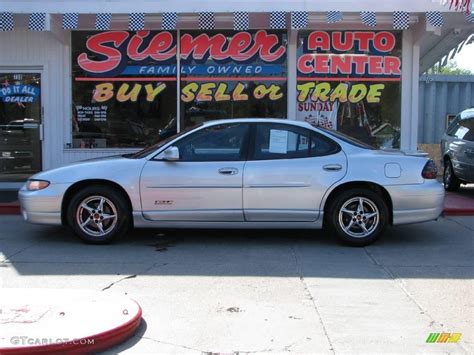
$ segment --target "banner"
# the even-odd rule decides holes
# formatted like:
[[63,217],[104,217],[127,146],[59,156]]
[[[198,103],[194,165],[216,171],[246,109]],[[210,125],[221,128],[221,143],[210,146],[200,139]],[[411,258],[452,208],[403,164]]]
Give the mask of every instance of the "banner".
[[377,147],[398,148],[400,143],[400,109],[401,96],[400,91],[401,65],[401,32],[377,31],[307,31],[299,33],[297,53],[297,119],[307,121],[314,125],[337,130]]
[[297,110],[297,120],[306,121],[312,124],[312,125],[335,130],[337,129],[337,115],[339,104],[338,102],[327,102],[317,101],[315,102],[309,99],[302,103],[298,103]]
[[[267,63],[281,63],[281,59],[286,55],[286,49],[278,35],[268,33],[264,29],[253,33],[244,31],[235,33],[230,37],[220,33],[213,34],[201,33],[195,35],[188,33],[183,34],[180,39],[181,61],[181,74],[208,74],[240,75],[281,74],[279,66],[266,66]],[[85,50],[77,56],[77,65],[89,76],[103,76],[108,77],[122,75],[175,75],[177,70],[176,65],[176,59],[177,47],[175,34],[167,31],[156,32],[152,31],[138,31],[134,33],[126,31],[111,31],[96,33],[88,37]],[[251,65],[259,59],[264,65]]]
[[[141,146],[155,137],[165,138],[177,132],[177,119],[181,120],[181,128],[211,119],[241,117],[285,117],[287,113],[287,76],[286,53],[287,35],[285,31],[182,31],[179,39],[175,31],[128,31],[72,31],[73,117],[73,147],[90,148]],[[176,117],[177,99],[182,103],[181,117]],[[178,73],[180,77],[180,93],[176,93]],[[178,40],[181,58],[178,66],[177,56]]]
[[0,88],[0,98],[2,102],[9,103],[33,103],[39,98],[40,94],[40,86],[25,85],[17,84],[18,85],[3,84]]
[[[114,99],[120,102],[130,101],[136,102],[141,95],[145,96],[147,101],[152,101],[168,86],[168,82],[176,81],[178,69],[183,79],[181,97],[184,102],[199,101],[244,101],[251,97],[258,100],[264,99],[277,100],[285,96],[281,86],[273,81],[286,81],[286,48],[280,35],[262,30],[256,32],[242,31],[231,34],[193,32],[181,34],[180,43],[181,58],[179,70],[176,64],[177,43],[174,32],[162,31],[139,31],[135,32],[121,31],[113,31],[94,33],[87,37],[84,50],[77,54],[76,63],[84,75],[74,77],[76,82],[101,82],[95,85],[92,101],[101,103]],[[247,81],[261,82],[256,87],[249,89]],[[148,84],[140,83],[148,80]],[[125,83],[114,84],[121,81]]]
[[224,31],[189,31],[181,34],[181,58],[180,63],[181,69],[181,92],[179,98],[183,104],[182,115],[182,128],[208,120],[223,118],[254,117],[287,117],[287,35],[286,31],[271,30],[243,31],[236,32],[229,30]]

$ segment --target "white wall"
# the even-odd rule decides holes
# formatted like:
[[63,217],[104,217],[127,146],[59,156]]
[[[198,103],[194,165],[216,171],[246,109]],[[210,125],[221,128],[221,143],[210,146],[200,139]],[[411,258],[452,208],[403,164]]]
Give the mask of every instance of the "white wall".
[[64,144],[71,141],[71,90],[70,47],[68,43],[64,44],[55,38],[51,32],[35,32],[24,29],[18,29],[10,32],[0,32],[0,71],[13,71],[42,70],[41,95],[44,112],[43,120],[44,130],[44,138],[42,144],[42,161],[44,170],[52,168],[76,161],[121,153],[125,151],[112,149],[104,150],[76,149],[64,149]]
[[70,83],[66,80],[70,76],[69,63],[69,47],[56,40],[50,32],[33,32],[26,29],[19,29],[9,32],[0,32],[0,70],[7,70],[13,72],[17,70],[42,70],[41,96],[44,113],[43,122],[44,126],[43,155],[43,168],[48,169],[63,163],[62,155],[63,145],[63,137],[66,131],[66,124],[70,117],[70,111],[66,108],[70,107]]

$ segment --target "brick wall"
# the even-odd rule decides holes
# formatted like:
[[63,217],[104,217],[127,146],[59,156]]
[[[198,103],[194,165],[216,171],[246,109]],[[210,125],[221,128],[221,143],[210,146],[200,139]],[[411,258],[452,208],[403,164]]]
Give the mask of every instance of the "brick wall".
[[442,176],[442,168],[440,160],[441,159],[440,144],[418,144],[418,149],[421,150],[426,151],[424,152],[428,153],[430,159],[434,160],[438,168],[438,174]]

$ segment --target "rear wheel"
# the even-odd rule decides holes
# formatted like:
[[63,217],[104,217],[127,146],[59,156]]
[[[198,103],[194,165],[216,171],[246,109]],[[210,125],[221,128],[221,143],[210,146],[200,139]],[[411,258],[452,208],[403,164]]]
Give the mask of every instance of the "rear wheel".
[[340,240],[347,244],[355,246],[363,246],[371,244],[380,237],[387,224],[388,216],[388,209],[384,200],[377,194],[371,190],[363,189],[351,189],[342,193],[335,198],[329,210],[329,219],[330,225]]
[[455,176],[453,167],[452,163],[450,159],[446,159],[444,166],[443,181],[444,187],[446,191],[455,191],[460,187],[461,181]]
[[110,187],[106,186],[91,186],[79,191],[72,199],[68,207],[67,216],[69,225],[73,230],[84,242],[96,244],[105,244],[125,234],[129,229],[131,225],[131,221],[130,212],[126,202],[121,193]]

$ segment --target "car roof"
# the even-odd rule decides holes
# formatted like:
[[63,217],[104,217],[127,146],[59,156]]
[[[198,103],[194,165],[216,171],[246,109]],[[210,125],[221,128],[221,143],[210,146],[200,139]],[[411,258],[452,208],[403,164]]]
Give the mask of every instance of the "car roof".
[[474,117],[474,108],[470,108],[461,112],[460,115],[461,119],[466,119]]
[[217,125],[215,124],[238,123],[252,123],[256,122],[261,123],[276,123],[285,124],[302,127],[307,128],[315,128],[309,123],[304,121],[300,121],[292,120],[284,118],[275,118],[271,119],[267,118],[237,118],[233,119],[223,119],[207,121],[203,123],[204,126]]

